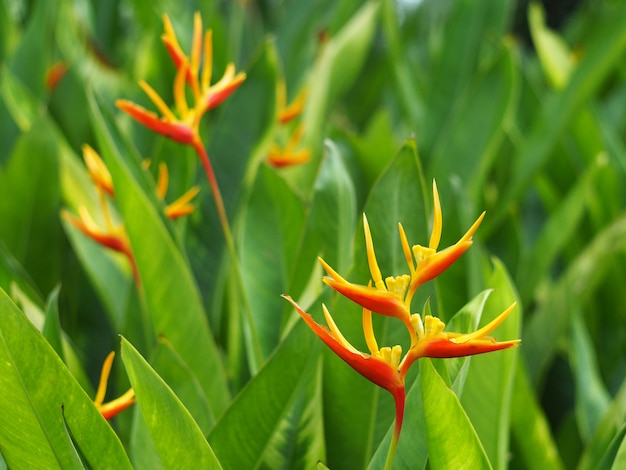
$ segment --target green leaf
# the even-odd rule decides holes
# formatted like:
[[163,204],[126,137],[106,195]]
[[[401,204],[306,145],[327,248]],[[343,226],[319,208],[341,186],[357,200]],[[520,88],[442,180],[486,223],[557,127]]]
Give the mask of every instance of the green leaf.
[[[11,56],[8,65],[12,71],[37,97],[42,98],[44,94],[44,79],[47,67],[50,66],[54,42],[54,26],[56,22],[56,5],[52,2],[32,4],[31,14],[26,28],[18,46]],[[33,60],[34,56],[38,60]]]
[[289,285],[289,292],[294,298],[298,298],[317,263],[317,256],[322,256],[326,262],[341,272],[347,269],[352,262],[351,256],[354,230],[356,226],[356,197],[354,185],[344,163],[344,157],[339,147],[331,141],[327,141],[325,155],[315,182],[309,214],[304,227],[296,262],[294,266]]
[[598,468],[605,457],[607,455],[615,451],[615,444],[623,439],[625,431],[624,423],[626,419],[626,381],[623,381],[619,389],[598,425],[596,426],[594,434],[588,442],[579,461],[578,468],[581,470],[589,470]]
[[425,425],[428,444],[430,468],[434,470],[454,468],[475,468],[486,469],[492,467],[476,432],[456,395],[445,384],[435,369],[431,360],[423,359],[420,363],[420,372]]
[[[40,305],[37,297],[32,297],[30,292],[22,290],[18,284],[13,283],[10,290],[11,296],[27,317],[34,326],[45,335],[44,331],[46,324],[50,318],[50,312],[54,312],[54,308],[49,308],[56,301],[51,302],[56,294],[54,290],[49,297],[48,307],[46,313]],[[70,340],[64,332],[59,329],[59,339],[60,343],[53,347],[59,356],[66,365],[74,377],[85,391],[92,392],[92,386],[79,358],[79,354],[75,349]]]
[[297,185],[303,188],[306,195],[313,182],[311,166],[318,167],[321,156],[319,146],[323,139],[325,129],[330,108],[336,99],[348,89],[357,76],[363,66],[374,36],[378,19],[379,1],[368,1],[350,19],[337,34],[326,43],[311,72],[312,77],[307,98],[307,105],[303,111],[302,122],[306,133],[303,138],[304,146],[313,149],[312,161],[298,169],[294,169],[294,176],[298,181]]
[[571,306],[575,298],[577,303],[582,301],[593,293],[598,287],[611,265],[608,261],[626,247],[626,216],[622,215],[614,220],[611,224],[596,234],[592,241],[587,245],[569,265],[566,271],[550,290],[548,298],[540,305],[539,309],[529,321],[525,331],[523,351],[529,368],[529,374],[533,382],[539,381],[555,351],[557,340],[565,334],[569,321]]
[[585,443],[592,435],[601,418],[609,407],[610,397],[602,381],[591,339],[579,311],[575,310],[571,318],[571,336],[572,344],[569,351],[572,370],[576,378],[576,404],[575,408],[578,428]]
[[534,44],[544,72],[554,88],[561,88],[567,84],[573,65],[573,58],[568,46],[560,36],[548,28],[545,22],[545,13],[542,6],[536,3],[531,3],[528,8],[528,21]]
[[[423,409],[421,382],[419,378],[413,382],[406,396],[405,415],[393,465],[394,470],[415,470],[427,468],[428,454],[428,448]],[[368,466],[369,470],[376,470],[384,468],[393,430],[393,423],[381,441]]]
[[626,466],[626,426],[621,433],[622,439],[620,443],[614,458],[611,463],[611,470],[617,470]]
[[48,299],[46,308],[45,319],[42,330],[42,333],[48,342],[59,356],[64,363],[65,363],[62,339],[62,332],[59,318],[58,303],[58,299],[60,290],[60,286],[59,286],[53,290]]
[[293,402],[300,395],[300,386],[310,382],[315,373],[319,350],[314,344],[315,336],[302,321],[298,321],[273,354],[254,377],[234,400],[210,433],[208,439],[224,468],[256,468],[263,460],[266,450],[271,443],[273,434],[279,431],[282,418],[287,415]]
[[472,83],[468,85],[466,93],[458,101],[453,112],[449,116],[433,149],[426,172],[429,177],[439,180],[442,185],[452,176],[458,177],[463,188],[472,195],[472,200],[478,200],[485,188],[485,181],[493,164],[497,149],[502,141],[504,124],[511,116],[516,104],[518,92],[517,78],[511,45],[505,43],[501,50],[481,72],[477,74]]
[[550,268],[558,254],[564,252],[578,228],[592,193],[592,189],[609,169],[605,166],[598,162],[587,168],[579,180],[569,191],[558,207],[551,211],[550,216],[544,225],[537,239],[533,241],[532,249],[528,255],[522,258],[518,269],[517,282],[522,300],[528,299],[542,278],[548,274]]
[[515,370],[513,390],[511,401],[511,419],[512,437],[517,451],[517,458],[523,463],[522,468],[548,468],[556,470],[564,470],[564,466],[559,455],[549,424],[528,379],[525,366],[523,361],[519,361]]
[[150,362],[151,366],[167,384],[190,412],[204,434],[206,434],[215,422],[215,418],[202,388],[196,377],[165,337],[158,338],[158,345]]
[[423,93],[426,101],[426,111],[423,117],[420,145],[429,155],[437,139],[447,140],[446,125],[459,101],[455,98],[467,93],[471,95],[471,80],[480,70],[481,61],[490,54],[494,43],[493,38],[500,38],[506,27],[507,19],[514,4],[512,1],[485,1],[477,3],[466,0],[460,0],[447,5],[433,3],[433,8],[439,8],[437,21],[433,21],[429,15],[422,15],[425,29],[431,33],[425,41],[432,50],[427,51],[430,65],[426,70],[427,77],[426,88]]
[[222,468],[213,451],[206,440],[201,430],[181,401],[140,354],[126,339],[122,338],[121,348],[123,360],[131,383],[137,397],[137,401],[154,443],[165,468],[189,468],[194,467],[212,469]]
[[142,170],[134,152],[120,139],[117,129],[106,112],[92,95],[90,102],[92,115],[100,144],[100,150],[112,175],[116,193],[116,200],[123,218],[138,269],[142,290],[155,333],[167,338],[184,361],[197,377],[213,408],[211,412],[215,415],[225,408],[229,396],[224,369],[207,321],[199,292],[186,258],[164,220],[160,209],[157,205],[154,191]]
[[[511,398],[514,374],[518,353],[515,349],[482,354],[472,357],[461,401],[477,433],[494,468],[503,469],[507,467],[509,451],[509,435]],[[481,327],[490,322],[516,301],[518,305],[514,310],[492,335],[500,341],[511,340],[520,338],[521,309],[514,286],[503,264],[494,258],[494,267],[487,285],[494,290],[485,306],[480,323]]]
[[89,466],[93,468],[132,468],[118,438],[54,351],[23,313],[19,311],[4,292],[0,290],[0,384],[3,392],[0,398],[0,405],[4,411],[0,416],[0,445],[4,459],[9,467],[22,468],[77,468],[75,443]]
[[15,146],[9,162],[4,168],[0,168],[0,219],[12,222],[0,224],[0,237],[8,249],[30,274],[41,291],[48,292],[57,284],[60,273],[61,245],[61,233],[58,213],[60,194],[58,179],[59,169],[57,157],[54,151],[58,146],[58,137],[49,121],[44,118],[35,121],[29,131],[22,135]]
[[299,388],[293,404],[286,415],[282,420],[270,443],[266,448],[262,468],[282,469],[287,470],[295,468],[311,468],[312,462],[319,461],[325,457],[325,445],[323,431],[322,409],[323,405],[321,381],[321,361],[318,361],[311,374],[311,380]]
[[568,85],[561,91],[545,100],[545,104],[534,121],[534,126],[515,159],[515,163],[511,168],[511,181],[507,188],[493,217],[493,224],[497,224],[505,214],[510,204],[518,199],[550,155],[553,148],[573,117],[577,116],[579,110],[597,91],[619,60],[626,46],[626,5],[620,5],[601,21],[596,22],[586,41],[585,54],[572,74]]
[[260,169],[246,205],[241,210],[242,223],[238,225],[240,244],[239,256],[243,281],[247,297],[251,299],[250,306],[253,324],[248,326],[256,331],[260,340],[264,357],[268,356],[278,343],[281,329],[282,316],[275,314],[284,308],[284,300],[279,296],[290,282],[290,271],[294,261],[293,257],[299,241],[299,230],[304,220],[304,208],[302,202],[276,171],[264,164]]

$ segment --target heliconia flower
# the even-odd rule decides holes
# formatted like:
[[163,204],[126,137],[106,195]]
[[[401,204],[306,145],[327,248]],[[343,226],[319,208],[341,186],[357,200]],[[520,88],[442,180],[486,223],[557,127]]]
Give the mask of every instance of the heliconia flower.
[[[210,85],[212,73],[212,53],[211,30],[207,31],[204,37],[204,53],[203,55],[202,22],[200,14],[196,13],[194,17],[194,26],[191,56],[187,57],[180,47],[168,15],[163,15],[164,31],[162,39],[178,71],[174,83],[174,100],[178,116],[168,107],[152,87],[143,81],[138,82],[161,113],[161,117],[132,102],[125,100],[117,100],[116,105],[140,123],[153,130],[182,144],[197,145],[199,138],[198,131],[200,121],[205,112],[217,106],[229,96],[246,78],[245,72],[235,73],[235,64],[228,64],[222,78],[216,84]],[[190,108],[185,95],[185,83],[192,88],[194,103]],[[203,67],[201,74],[199,69],[202,57]]]
[[410,249],[403,227],[399,224],[401,242],[410,273],[394,277],[382,278],[382,274],[377,262],[367,217],[363,214],[363,221],[369,269],[375,287],[354,284],[347,281],[320,258],[321,263],[328,275],[322,280],[332,288],[359,305],[376,313],[399,318],[407,327],[411,335],[412,345],[417,340],[411,322],[410,310],[412,297],[419,286],[439,275],[458,259],[472,244],[472,237],[484,217],[484,212],[457,243],[441,251],[436,251],[440,241],[442,228],[441,208],[436,184],[433,180],[433,196],[434,202],[433,227],[428,248],[416,244]]
[[101,229],[91,216],[85,206],[79,206],[79,218],[64,209],[61,213],[62,218],[71,224],[97,243],[120,253],[124,254],[128,257],[132,257],[129,241],[123,225],[119,225],[115,226],[110,220],[106,222],[107,229]]
[[98,189],[102,190],[110,196],[114,198],[114,190],[111,176],[106,166],[96,151],[89,145],[85,144],[83,147],[83,157],[89,172],[90,177]]
[[411,282],[409,288],[409,298],[413,295],[419,286],[437,277],[458,259],[472,244],[472,238],[485,216],[485,212],[482,213],[457,243],[437,252],[441,236],[442,228],[442,217],[440,201],[435,180],[433,180],[433,197],[434,201],[433,226],[428,248],[417,244],[410,249],[402,224],[398,224],[403,249],[411,275]]
[[[175,219],[190,214],[195,210],[195,206],[190,201],[199,193],[200,189],[198,186],[194,186],[173,202],[169,204],[165,207],[165,213],[168,218]],[[159,174],[157,182],[157,195],[159,199],[164,200],[167,192],[169,176],[166,164],[162,162],[159,166]]]
[[134,391],[132,388],[118,398],[103,404],[105,398],[108,381],[115,353],[111,352],[104,361],[94,403],[94,404],[107,421],[136,402]]
[[463,357],[511,348],[519,345],[521,340],[517,339],[500,342],[487,335],[497,328],[509,315],[515,309],[516,303],[514,303],[489,323],[475,332],[464,334],[444,331],[446,324],[439,319],[430,315],[425,315],[423,322],[419,314],[413,314],[411,318],[418,340],[411,347],[400,366],[400,371],[403,376],[414,361],[422,357],[437,358],[444,358]]
[[307,162],[310,158],[311,153],[309,149],[303,149],[297,150],[297,148],[302,136],[303,128],[300,124],[293,132],[284,148],[282,148],[276,143],[273,144],[268,155],[267,160],[269,164],[277,168],[300,164]]
[[508,309],[487,325],[473,333],[465,334],[444,332],[445,324],[437,318],[426,314],[423,324],[420,316],[416,314],[411,316],[412,329],[417,338],[403,359],[401,346],[385,347],[379,348],[373,331],[371,311],[364,307],[362,317],[364,335],[370,354],[359,351],[342,335],[325,305],[322,307],[328,328],[319,324],[288,295],[283,295],[294,307],[300,316],[316,335],[339,357],[361,375],[375,384],[389,391],[393,395],[396,408],[394,430],[389,452],[392,460],[403,423],[405,400],[405,380],[409,368],[414,361],[422,357],[445,358],[467,356],[511,348],[519,345],[520,340],[514,340],[499,342],[487,335],[500,325],[514,309],[515,304],[511,305]]
[[[341,276],[319,257],[320,262],[328,274],[322,281],[363,308],[363,326],[365,338],[370,354],[360,352],[345,339],[337,327],[326,307],[322,306],[328,328],[318,324],[287,295],[283,295],[293,306],[314,333],[342,359],[360,374],[377,385],[390,391],[394,397],[396,408],[396,419],[388,454],[385,469],[391,468],[402,424],[405,398],[405,379],[411,364],[422,357],[437,358],[448,358],[474,355],[516,347],[520,344],[520,340],[498,341],[488,335],[498,327],[515,308],[515,303],[487,325],[471,333],[445,332],[445,323],[431,315],[424,315],[424,319],[418,314],[410,314],[412,297],[419,286],[442,273],[472,244],[472,237],[484,217],[484,212],[456,244],[437,253],[442,231],[442,214],[436,185],[433,181],[434,209],[433,228],[428,247],[417,245],[410,249],[403,227],[399,224],[402,246],[410,273],[384,279],[377,262],[367,217],[363,215],[366,248],[371,279],[367,286],[352,284]],[[372,312],[399,319],[406,327],[412,343],[403,358],[401,346],[379,348],[374,335],[371,316]]]

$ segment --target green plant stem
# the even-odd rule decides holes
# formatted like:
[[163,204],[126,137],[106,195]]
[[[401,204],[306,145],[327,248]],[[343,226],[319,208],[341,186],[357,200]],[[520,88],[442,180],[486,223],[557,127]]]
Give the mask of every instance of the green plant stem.
[[397,447],[399,435],[399,432],[396,425],[391,440],[390,445],[385,463],[384,470],[391,470],[392,468],[395,455]]

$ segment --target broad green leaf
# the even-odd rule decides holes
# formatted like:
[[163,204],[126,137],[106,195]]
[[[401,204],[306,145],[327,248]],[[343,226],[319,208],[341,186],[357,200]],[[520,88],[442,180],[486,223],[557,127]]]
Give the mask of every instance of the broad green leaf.
[[[48,321],[51,320],[50,314],[54,312],[53,304],[57,301],[54,301],[55,291],[53,291],[49,297],[46,309],[39,302],[37,297],[32,297],[29,292],[22,290],[20,286],[16,283],[12,283],[10,287],[11,298],[15,302],[30,321],[44,336],[49,343],[52,341],[46,336],[45,328]],[[79,353],[75,348],[71,341],[63,331],[59,329],[58,333],[59,337],[52,340],[61,342],[53,346],[54,349],[83,389],[89,393],[93,389],[81,362]],[[49,327],[53,330],[57,327]],[[50,336],[54,335],[51,331]]]
[[385,110],[380,110],[370,120],[367,127],[361,135],[354,137],[354,144],[357,149],[356,156],[360,169],[364,172],[365,187],[370,188],[387,166],[395,154],[398,147],[398,143],[394,137],[394,130],[390,114]]
[[626,45],[626,5],[620,5],[602,20],[596,23],[586,42],[585,55],[573,72],[567,86],[557,93],[545,100],[541,111],[534,121],[534,126],[515,159],[511,172],[512,179],[493,218],[493,224],[498,223],[508,209],[510,204],[517,200],[539,170],[545,163],[557,141],[573,117],[578,115],[578,110],[598,89],[619,61]]
[[443,191],[446,187],[446,180],[454,176],[459,178],[462,186],[472,195],[472,200],[479,200],[485,185],[485,179],[488,175],[496,155],[496,151],[502,139],[504,123],[509,119],[515,108],[517,97],[517,71],[514,65],[512,46],[505,43],[501,50],[467,87],[467,91],[458,101],[454,110],[446,121],[441,133],[434,146],[426,172],[428,176],[438,180]]
[[626,381],[624,381],[612,401],[598,425],[596,426],[594,434],[585,447],[582,455],[579,461],[578,468],[581,470],[589,470],[598,468],[602,461],[605,455],[609,454],[617,441],[623,439],[624,431],[624,423],[626,420]]
[[255,468],[260,465],[275,433],[280,431],[281,422],[290,410],[293,403],[299,396],[301,387],[315,377],[316,365],[319,355],[319,350],[314,341],[318,341],[303,321],[298,322],[255,376],[232,402],[210,433],[208,439],[222,465],[226,468]]
[[22,135],[15,146],[9,162],[4,168],[0,168],[0,220],[12,222],[0,224],[0,237],[8,249],[29,273],[41,291],[48,292],[57,284],[60,275],[61,245],[61,233],[58,212],[60,199],[59,180],[59,167],[57,157],[53,150],[57,148],[58,141],[51,124],[46,118],[39,118],[32,126],[28,132]]
[[356,225],[356,198],[354,186],[345,166],[340,148],[330,140],[326,142],[326,152],[314,185],[310,209],[301,237],[297,261],[294,266],[289,285],[289,292],[294,298],[298,298],[317,263],[317,255],[321,257],[341,272],[348,269],[352,261],[351,256],[354,230]]
[[529,381],[523,361],[519,361],[516,367],[511,402],[511,426],[512,438],[516,449],[518,449],[516,461],[521,462],[523,468],[548,468],[556,470],[564,470],[564,466],[561,460],[551,432],[549,424]]
[[13,146],[21,133],[27,132],[33,124],[41,115],[41,103],[27,87],[5,67],[2,67],[0,75],[0,151],[0,163],[4,165],[7,161],[12,152]]
[[206,440],[201,430],[181,401],[140,354],[126,339],[122,338],[122,357],[137,398],[137,404],[140,408],[162,462],[165,468],[189,468],[194,467],[212,469],[222,468],[213,451]]
[[48,298],[45,315],[45,320],[41,331],[45,338],[59,356],[64,363],[65,361],[64,356],[61,325],[59,320],[58,301],[60,288],[59,286],[53,290]]
[[562,337],[568,327],[572,301],[580,302],[592,294],[598,287],[610,266],[608,261],[626,246],[626,217],[622,215],[616,219],[607,227],[595,235],[594,239],[586,246],[570,264],[565,272],[550,290],[550,294],[530,320],[525,331],[523,352],[527,362],[529,374],[533,383],[537,382],[542,376],[555,350],[557,340]]
[[580,311],[574,310],[571,319],[571,338],[572,344],[569,349],[571,366],[576,379],[576,412],[578,428],[585,443],[592,435],[601,418],[609,407],[610,397],[601,379],[592,341],[582,319]]
[[601,169],[603,165],[599,163],[591,166],[587,169],[578,182],[574,185],[558,207],[553,210],[537,238],[533,243],[531,252],[521,260],[517,277],[517,283],[522,300],[528,299],[540,281],[547,273],[556,256],[564,251],[571,240],[579,224],[587,205],[586,202],[590,197],[591,188],[596,184],[604,173]]
[[[511,398],[514,375],[518,354],[516,349],[483,354],[472,357],[461,400],[462,404],[474,427],[494,468],[505,469],[507,465],[509,450],[509,437]],[[484,326],[495,318],[517,300],[519,305],[491,335],[500,341],[511,340],[520,338],[521,309],[514,286],[503,264],[494,258],[494,267],[487,284],[493,291],[485,306],[479,326]]]
[[325,445],[323,431],[322,409],[323,405],[321,381],[321,361],[318,361],[314,372],[309,383],[300,388],[292,406],[280,424],[265,452],[263,464],[259,467],[275,469],[312,468],[313,463],[325,458]]
[[54,351],[23,313],[19,311],[4,292],[0,291],[0,385],[3,392],[0,398],[0,405],[4,411],[0,416],[0,445],[4,459],[9,467],[16,468],[77,468],[75,442],[88,466],[94,468],[132,468],[118,438]]
[[313,181],[310,166],[317,167],[321,158],[320,143],[323,139],[324,133],[329,112],[336,99],[349,88],[364,64],[366,56],[371,46],[377,23],[379,7],[379,2],[372,0],[363,4],[359,11],[351,17],[348,23],[333,37],[325,44],[323,49],[311,71],[311,81],[307,98],[307,105],[303,112],[302,121],[305,131],[304,144],[313,150],[312,162],[308,164],[309,170],[303,171],[307,168],[303,166],[293,172],[299,187],[303,188],[304,194],[308,194]]
[[626,428],[623,433],[622,439],[614,459],[612,463],[610,468],[613,470],[617,470],[626,466]]
[[262,165],[259,170],[248,200],[241,212],[242,221],[238,226],[240,244],[238,253],[246,296],[250,299],[251,323],[247,328],[255,329],[261,343],[263,356],[267,358],[279,341],[282,317],[276,313],[284,309],[284,301],[280,296],[290,283],[290,271],[294,261],[293,256],[298,244],[299,230],[304,220],[304,208],[301,201],[276,171],[267,165]]
[[214,415],[222,411],[229,399],[224,369],[207,321],[199,292],[187,260],[165,222],[156,203],[154,193],[146,192],[143,187],[150,188],[149,181],[142,174],[140,164],[134,153],[120,138],[117,129],[107,114],[92,96],[91,111],[100,144],[100,150],[111,173],[116,191],[116,199],[126,227],[137,265],[145,302],[156,334],[165,336],[197,378],[208,398]]
[[[407,392],[403,425],[399,440],[393,465],[393,470],[417,470],[427,468],[428,454],[428,443],[427,443],[422,400],[421,382],[418,377]],[[368,466],[369,470],[377,470],[383,468],[386,460],[393,431],[393,423],[384,438],[380,442]]]
[[12,285],[17,285],[21,291],[26,292],[30,298],[35,299],[39,305],[43,305],[43,300],[40,294],[34,285],[32,280],[20,263],[7,248],[0,238],[0,288],[6,291],[10,291]]
[[429,359],[423,359],[420,363],[420,373],[425,426],[428,443],[429,459],[430,468],[434,470],[454,468],[478,468],[483,469],[492,468],[487,455],[471,422],[454,392],[447,387]]
[[437,139],[446,140],[446,125],[459,102],[458,98],[466,94],[471,95],[471,79],[481,72],[480,67],[482,61],[492,53],[493,37],[501,37],[514,2],[496,0],[484,1],[477,3],[466,0],[460,0],[447,5],[434,5],[439,8],[437,21],[428,20],[428,15],[423,16],[424,27],[428,29],[431,37],[424,39],[430,42],[432,50],[428,51],[429,57],[429,66],[426,72],[426,84],[424,92],[426,110],[421,121],[420,145],[429,155]]
[[545,22],[545,13],[542,6],[537,3],[531,3],[528,8],[528,21],[533,40],[539,59],[547,77],[554,88],[561,88],[567,84],[570,75],[573,68],[573,58],[568,46],[565,42],[559,35],[548,28]]
[[56,18],[56,2],[40,2],[33,4],[27,27],[16,49],[7,62],[9,68],[31,91],[34,95],[40,98],[44,96],[44,78],[52,56],[53,46],[53,35]]
[[150,361],[151,366],[168,385],[184,405],[191,413],[201,430],[205,436],[215,422],[215,418],[212,414],[211,407],[197,378],[174,349],[172,345],[163,337],[158,338],[158,345]]
[[[278,60],[273,42],[268,40],[255,51],[246,73],[246,80],[220,108],[217,121],[213,127],[206,126],[200,130],[208,143],[208,151],[229,219],[236,229],[239,218],[238,212],[242,203],[247,200],[251,186],[255,179],[258,168],[265,158],[270,145],[276,120],[276,91]],[[233,275],[234,285],[239,291],[236,295],[235,308],[231,311],[224,308],[224,293],[218,286],[224,286],[232,260],[226,250],[223,233],[215,207],[215,202],[203,171],[199,169],[198,174],[201,189],[198,211],[200,217],[192,217],[189,222],[188,244],[192,267],[202,291],[213,324],[228,324],[240,320],[241,314],[250,315],[250,306],[254,299],[249,299],[237,284],[242,282]],[[250,330],[249,344],[254,344],[254,351],[248,351],[248,365],[254,369],[262,362],[259,338]],[[236,331],[234,324],[230,329]]]
[[135,407],[132,423],[130,438],[130,442],[128,446],[128,450],[131,461],[135,468],[149,468],[155,470],[159,470],[164,468],[155,445],[150,434],[150,431],[146,424],[139,407]]

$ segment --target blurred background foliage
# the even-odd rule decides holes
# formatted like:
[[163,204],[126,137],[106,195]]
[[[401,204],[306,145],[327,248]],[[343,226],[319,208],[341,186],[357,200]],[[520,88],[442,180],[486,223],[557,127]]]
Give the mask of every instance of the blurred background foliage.
[[[467,380],[461,400],[494,468],[619,468],[626,460],[626,211],[626,1],[604,0],[535,3],[511,0],[302,1],[290,0],[193,1],[1,0],[0,5],[0,286],[44,333],[80,384],[92,396],[103,359],[124,334],[124,367],[116,364],[112,390],[122,391],[143,376],[157,397],[145,398],[144,414],[166,402],[176,417],[182,413],[161,380],[169,384],[193,416],[184,438],[211,443],[210,452],[190,455],[188,462],[219,460],[224,468],[309,468],[320,458],[332,468],[378,468],[393,415],[390,401],[320,347],[310,331],[294,326],[293,312],[278,295],[286,291],[319,315],[319,293],[349,337],[361,346],[360,319],[343,301],[322,290],[315,259],[320,253],[337,271],[362,284],[367,280],[360,214],[367,211],[383,273],[400,274],[404,269],[395,224],[402,221],[412,243],[426,243],[430,220],[430,180],[437,179],[444,215],[443,247],[454,243],[482,210],[488,211],[471,251],[415,300],[416,312],[430,296],[434,312],[446,321],[487,288],[496,287],[494,305],[518,299],[521,323],[501,339],[523,338],[522,347],[504,361],[484,362],[483,373]],[[183,49],[189,51],[194,11],[213,32],[215,76],[220,76],[229,61],[248,74],[247,80],[227,102],[204,118],[201,131],[213,162],[237,242],[242,282],[236,282],[209,188],[191,150],[148,131],[115,110],[113,102],[122,97],[153,108],[136,83],[143,78],[171,104],[175,70],[161,42],[163,12],[169,14]],[[137,293],[127,261],[92,243],[59,217],[61,208],[95,207],[96,197],[80,156],[86,142],[101,152],[120,191],[116,217],[125,222],[144,284]],[[277,170],[264,162],[277,129],[277,84],[284,84],[289,102],[306,87],[303,145],[313,153],[307,164]],[[178,461],[162,436],[149,438],[136,410],[120,415],[113,424],[134,466],[146,468]],[[163,221],[153,192],[157,163],[168,163],[171,194],[181,194],[194,183],[202,187],[195,212],[184,221]],[[442,465],[427,455],[421,424],[408,418],[395,467],[414,468]],[[386,343],[407,341],[383,320]],[[492,392],[499,404],[491,416],[482,400]],[[6,347],[21,329],[2,330]],[[233,441],[251,451],[233,454]],[[151,158],[151,170],[141,170],[142,158]],[[490,432],[487,415],[499,422]],[[253,414],[267,404],[272,413]],[[2,410],[12,395],[2,393]]]

